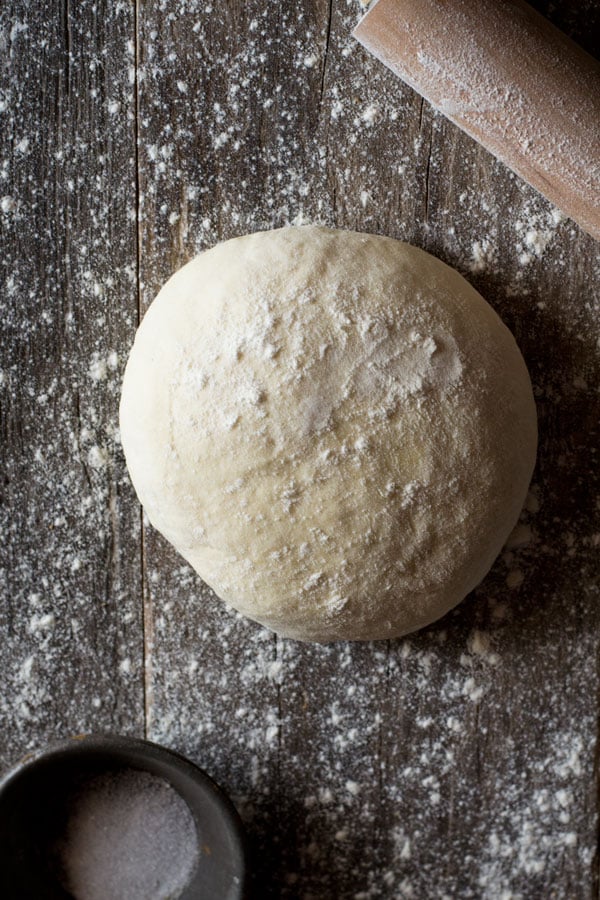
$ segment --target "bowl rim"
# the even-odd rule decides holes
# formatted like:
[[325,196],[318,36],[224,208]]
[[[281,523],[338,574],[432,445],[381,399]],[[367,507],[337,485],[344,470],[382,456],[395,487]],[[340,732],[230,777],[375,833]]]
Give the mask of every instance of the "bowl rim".
[[[172,765],[190,778],[203,794],[209,793],[217,808],[223,830],[227,832],[237,851],[236,875],[239,879],[239,900],[247,896],[247,850],[245,833],[241,817],[227,793],[201,768],[179,752],[144,738],[109,732],[89,732],[58,739],[27,753],[14,764],[0,774],[0,801],[5,791],[19,778],[24,777],[41,763],[67,757],[84,759],[99,754],[105,755],[107,762],[113,759],[120,766],[149,770],[144,767],[144,761],[153,761],[159,764]],[[167,774],[161,772],[160,776],[181,796],[194,814],[194,808],[171,781]]]

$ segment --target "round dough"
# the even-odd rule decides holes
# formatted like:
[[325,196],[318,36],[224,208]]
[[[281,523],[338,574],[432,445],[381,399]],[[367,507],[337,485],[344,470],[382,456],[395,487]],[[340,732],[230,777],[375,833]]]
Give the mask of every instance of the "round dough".
[[233,239],[200,254],[176,273],[161,290],[139,328],[125,374],[121,405],[122,440],[133,483],[152,524],[170,541],[226,603],[281,634],[302,640],[377,639],[402,635],[432,622],[464,598],[483,578],[517,520],[533,469],[537,443],[535,406],[526,366],[511,334],[484,299],[453,269],[415,247],[384,237],[307,226],[286,228]]

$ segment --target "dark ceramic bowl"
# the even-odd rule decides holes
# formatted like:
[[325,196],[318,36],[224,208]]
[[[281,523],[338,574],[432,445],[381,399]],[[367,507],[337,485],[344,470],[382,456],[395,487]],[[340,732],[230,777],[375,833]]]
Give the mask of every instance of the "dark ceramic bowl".
[[87,780],[110,773],[129,771],[143,772],[163,780],[184,800],[193,816],[199,838],[199,854],[185,887],[168,900],[240,900],[244,897],[245,860],[241,822],[230,800],[205,773],[182,756],[150,742],[121,736],[85,735],[69,739],[27,756],[0,779],[0,897],[12,900],[66,900],[73,897],[57,870],[54,850],[58,836],[65,825],[67,798]]

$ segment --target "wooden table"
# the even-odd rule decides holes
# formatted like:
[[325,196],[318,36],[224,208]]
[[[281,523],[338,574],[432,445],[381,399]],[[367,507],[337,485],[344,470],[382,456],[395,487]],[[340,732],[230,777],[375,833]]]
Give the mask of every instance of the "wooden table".
[[[3,764],[58,736],[90,731],[114,731],[147,736],[190,755],[231,793],[247,825],[256,898],[381,898],[577,899],[598,896],[598,798],[599,640],[598,322],[599,246],[362,51],[349,34],[361,11],[354,0],[222,0],[33,2],[6,0],[0,10],[1,79],[0,219],[2,230],[0,412],[2,429],[0,715]],[[485,582],[454,614],[409,639],[369,644],[306,645],[282,640],[225,610],[183,562],[144,521],[130,484],[119,443],[117,414],[121,375],[137,323],[164,279],[197,251],[226,237],[287,223],[318,222],[399,237],[427,249],[463,272],[511,326],[530,367],[540,415],[540,458],[520,527]],[[600,7],[593,1],[540,2],[535,4],[594,54]]]

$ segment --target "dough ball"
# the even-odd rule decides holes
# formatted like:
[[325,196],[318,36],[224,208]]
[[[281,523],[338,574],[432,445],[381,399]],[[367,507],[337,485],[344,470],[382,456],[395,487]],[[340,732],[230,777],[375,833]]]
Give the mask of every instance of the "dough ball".
[[233,239],[202,253],[177,272],[160,292],[140,325],[125,373],[121,406],[122,441],[132,479],[149,519],[226,603],[284,636],[319,641],[391,638],[428,625],[464,598],[482,580],[518,518],[534,466],[536,447],[536,414],[528,372],[513,337],[489,305],[458,273],[422,250],[388,238],[309,226],[284,228]]

